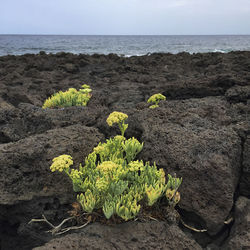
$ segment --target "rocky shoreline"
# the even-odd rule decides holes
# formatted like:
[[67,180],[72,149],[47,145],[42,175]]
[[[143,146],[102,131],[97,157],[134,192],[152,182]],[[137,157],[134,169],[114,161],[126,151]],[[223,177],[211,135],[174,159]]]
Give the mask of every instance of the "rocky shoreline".
[[[39,55],[5,56],[0,58],[0,226],[0,249],[185,249],[250,249],[250,56],[250,52],[231,52],[227,54],[216,53],[196,54],[180,53],[176,55],[170,54],[154,54],[147,56],[124,58],[113,54],[107,55],[75,55],[67,53],[47,54],[41,51]],[[104,121],[113,110],[124,112],[129,115],[127,137],[133,136],[144,142],[145,146],[138,157],[146,161],[154,162],[168,173],[175,173],[184,180],[180,190],[181,198],[178,210],[186,224],[196,228],[209,230],[204,233],[193,232],[180,224],[165,222],[131,222],[110,226],[94,223],[83,229],[58,237],[46,234],[44,225],[27,225],[32,218],[39,218],[42,214],[55,223],[62,221],[75,198],[71,184],[67,178],[59,174],[52,174],[49,169],[52,158],[65,153],[72,155],[76,164],[82,161],[97,143],[114,134]],[[72,107],[63,109],[45,110],[41,108],[45,99],[59,90],[66,90],[70,87],[78,88],[84,83],[89,84],[93,90],[93,95],[87,107]],[[156,109],[150,110],[146,101],[153,93],[162,93],[168,98]]]

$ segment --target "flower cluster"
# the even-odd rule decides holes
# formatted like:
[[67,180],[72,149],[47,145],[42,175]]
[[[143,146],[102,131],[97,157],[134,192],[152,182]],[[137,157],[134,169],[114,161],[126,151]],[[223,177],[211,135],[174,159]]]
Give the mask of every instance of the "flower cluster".
[[128,164],[130,172],[131,171],[140,171],[138,170],[143,171],[144,169],[144,165],[142,161],[138,161],[139,160],[135,161],[132,161]]
[[70,166],[73,165],[73,161],[71,156],[69,155],[61,155],[53,159],[53,163],[50,168],[52,172],[53,172],[57,171],[62,172],[69,169]]
[[125,137],[120,135],[117,135],[113,138],[116,140],[120,141],[121,142],[126,140],[126,138]]
[[157,94],[155,94],[150,97],[147,102],[150,103],[155,103],[149,107],[152,109],[153,109],[157,107],[159,107],[159,105],[158,105],[161,100],[166,100],[166,97],[163,95],[159,93]]
[[127,128],[128,128],[128,124],[125,124],[125,120],[128,118],[127,114],[120,112],[115,111],[113,112],[109,115],[109,116],[106,121],[109,126],[113,126],[113,124],[117,123],[120,129],[121,133],[121,134],[124,138],[124,134]]
[[128,117],[127,115],[121,112],[120,112],[115,111],[111,113],[107,119],[107,122],[109,126],[113,126],[114,123],[117,123],[118,124],[125,121]]
[[105,148],[103,147],[105,146],[100,145],[96,146],[93,150],[96,154],[98,154],[104,151]]
[[58,107],[59,108],[73,106],[86,106],[91,97],[90,91],[91,92],[92,91],[89,86],[89,85],[84,84],[80,90],[78,91],[74,88],[70,88],[66,91],[64,92],[60,91],[56,93],[50,97],[44,102],[43,107],[44,108],[54,108]]
[[102,162],[99,166],[98,164],[97,168],[98,169],[103,172],[110,171],[114,171],[118,166],[117,164],[111,161],[106,161]]

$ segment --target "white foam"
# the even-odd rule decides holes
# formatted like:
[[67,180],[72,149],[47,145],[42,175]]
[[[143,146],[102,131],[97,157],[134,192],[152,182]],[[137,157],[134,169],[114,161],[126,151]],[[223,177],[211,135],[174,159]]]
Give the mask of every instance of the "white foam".
[[216,52],[225,53],[227,52],[221,49],[214,49],[213,52]]

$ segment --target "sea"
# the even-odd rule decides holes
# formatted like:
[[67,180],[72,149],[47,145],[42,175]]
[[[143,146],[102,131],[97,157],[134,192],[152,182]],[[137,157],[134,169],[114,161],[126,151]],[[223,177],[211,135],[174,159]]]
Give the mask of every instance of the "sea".
[[0,56],[11,55],[21,55],[29,53],[35,54],[44,51],[48,53],[68,52],[76,54],[107,54],[114,53],[124,57],[137,56],[161,52],[162,53],[173,53],[186,52],[190,53],[217,52],[226,53],[232,51],[250,51],[250,35],[162,35],[158,36],[130,35],[129,36],[125,35],[0,35]]

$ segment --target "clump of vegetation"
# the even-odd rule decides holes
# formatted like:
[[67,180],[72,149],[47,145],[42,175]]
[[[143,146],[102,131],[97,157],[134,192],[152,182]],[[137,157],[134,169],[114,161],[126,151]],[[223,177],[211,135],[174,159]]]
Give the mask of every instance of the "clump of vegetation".
[[101,209],[107,219],[115,215],[119,216],[126,221],[135,217],[140,211],[142,206],[153,206],[161,197],[165,197],[169,204],[174,207],[180,201],[180,195],[178,189],[183,179],[172,177],[170,174],[166,183],[165,173],[163,169],[158,169],[154,162],[153,166],[148,162],[144,163],[141,159],[140,161],[135,159],[138,154],[143,148],[143,144],[133,137],[128,139],[123,136],[128,126],[125,122],[128,117],[126,114],[119,112],[112,112],[107,119],[108,126],[118,125],[122,135],[117,135],[113,138],[107,139],[105,143],[99,143],[86,158],[84,166],[80,165],[78,169],[71,168],[73,161],[71,156],[67,155],[62,155],[53,159],[53,163],[50,168],[52,172],[57,171],[66,173],[72,181],[74,191],[77,192],[77,200],[84,212],[91,213],[95,210]]
[[85,84],[83,84],[81,90],[80,88],[78,92],[75,88],[70,88],[66,91],[64,92],[60,91],[56,93],[50,97],[44,102],[43,107],[44,108],[58,108],[74,106],[86,106],[90,99],[92,95],[91,94],[92,91],[89,85]]
[[166,100],[166,97],[163,95],[159,93],[157,94],[155,94],[150,97],[147,102],[147,103],[151,103],[154,104],[149,107],[149,108],[153,109],[159,107],[159,102],[162,100]]

